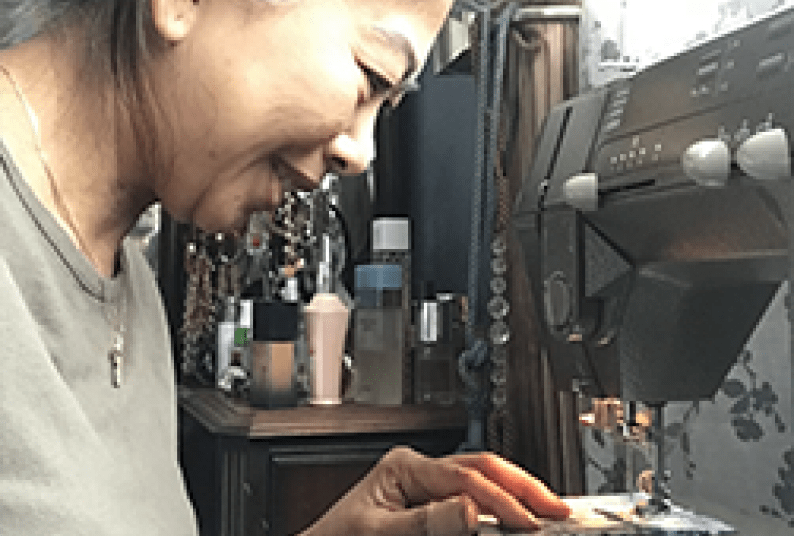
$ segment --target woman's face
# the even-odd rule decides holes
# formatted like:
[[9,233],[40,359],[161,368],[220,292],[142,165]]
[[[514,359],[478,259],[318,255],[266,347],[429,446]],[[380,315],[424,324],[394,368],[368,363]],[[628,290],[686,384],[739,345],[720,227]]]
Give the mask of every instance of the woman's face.
[[193,222],[207,230],[239,231],[245,228],[251,212],[272,209],[280,203],[284,188],[313,189],[327,170],[360,174],[374,157],[374,125],[379,108],[395,94],[401,82],[421,67],[453,0],[202,0],[198,2],[163,0],[159,3],[174,8],[155,13],[155,24],[170,42],[169,50],[157,60],[154,67],[161,108],[174,134],[174,175],[158,180],[154,192],[176,219]]

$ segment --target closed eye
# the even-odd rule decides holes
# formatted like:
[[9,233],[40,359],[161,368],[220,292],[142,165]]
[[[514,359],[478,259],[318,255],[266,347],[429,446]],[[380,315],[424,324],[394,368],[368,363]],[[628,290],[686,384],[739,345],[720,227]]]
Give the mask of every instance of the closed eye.
[[393,90],[394,86],[388,79],[371,68],[362,65],[361,68],[367,80],[370,90],[370,98],[376,98],[390,94]]

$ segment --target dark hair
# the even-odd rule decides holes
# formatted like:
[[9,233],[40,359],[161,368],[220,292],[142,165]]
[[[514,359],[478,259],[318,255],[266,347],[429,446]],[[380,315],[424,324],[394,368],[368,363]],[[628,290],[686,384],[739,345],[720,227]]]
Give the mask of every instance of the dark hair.
[[0,49],[7,48],[24,41],[48,27],[52,22],[61,17],[69,6],[70,2],[64,2],[41,0],[0,0]]
[[74,38],[75,32],[82,40],[82,63],[81,76],[96,87],[112,87],[117,107],[129,117],[133,135],[146,169],[152,173],[163,173],[165,162],[156,135],[158,106],[156,99],[152,98],[152,85],[147,72],[147,58],[164,43],[154,31],[149,0],[0,0],[0,49],[13,46],[40,34],[50,34],[56,38]]

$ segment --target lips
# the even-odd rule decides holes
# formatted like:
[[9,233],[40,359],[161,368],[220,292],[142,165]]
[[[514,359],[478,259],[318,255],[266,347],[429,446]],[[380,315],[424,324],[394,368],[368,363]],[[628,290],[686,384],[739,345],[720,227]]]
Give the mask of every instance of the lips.
[[311,191],[315,189],[319,186],[320,178],[315,179],[310,175],[289,164],[284,160],[276,158],[274,161],[273,167],[281,183],[282,188],[282,192],[291,191],[295,189],[303,191]]
[[249,198],[246,213],[248,214],[259,212],[271,212],[280,206],[288,192],[301,191],[311,191],[319,187],[319,179],[315,180],[308,174],[300,171],[297,167],[291,165],[281,158],[272,157],[267,160],[273,177],[277,179],[278,183],[272,185],[270,195],[262,198]]

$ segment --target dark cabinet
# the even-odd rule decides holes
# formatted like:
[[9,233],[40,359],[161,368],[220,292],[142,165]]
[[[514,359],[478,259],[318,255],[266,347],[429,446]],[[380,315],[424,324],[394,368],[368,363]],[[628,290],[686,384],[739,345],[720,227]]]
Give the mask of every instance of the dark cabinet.
[[439,456],[452,452],[465,439],[466,415],[463,407],[417,406],[383,407],[347,404],[335,407],[305,407],[275,410],[257,410],[240,401],[233,400],[214,390],[199,390],[180,388],[180,456],[187,487],[197,513],[202,536],[285,536],[300,532],[320,516],[354,484],[394,445],[408,445],[430,456]]

